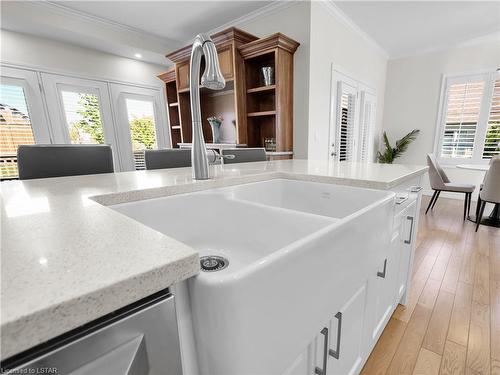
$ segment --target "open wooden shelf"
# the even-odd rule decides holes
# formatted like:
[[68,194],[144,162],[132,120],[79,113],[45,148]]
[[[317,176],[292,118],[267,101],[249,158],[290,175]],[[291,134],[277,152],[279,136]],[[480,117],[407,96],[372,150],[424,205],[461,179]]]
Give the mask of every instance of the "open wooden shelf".
[[247,90],[247,93],[255,93],[268,91],[273,90],[275,90],[276,86],[274,85],[267,85],[269,86],[264,86],[253,88]]
[[247,116],[250,117],[268,116],[271,116],[276,115],[276,111],[274,110],[270,111],[266,111],[254,112],[247,113]]

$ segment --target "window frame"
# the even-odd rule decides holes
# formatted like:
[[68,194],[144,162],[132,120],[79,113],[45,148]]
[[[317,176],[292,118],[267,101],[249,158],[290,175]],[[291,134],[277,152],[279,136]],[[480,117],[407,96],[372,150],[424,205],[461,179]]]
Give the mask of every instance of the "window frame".
[[[350,93],[354,95],[353,137],[351,156],[351,162],[373,162],[374,135],[376,126],[377,100],[377,93],[375,89],[367,84],[348,75],[339,70],[332,64],[331,87],[330,110],[329,136],[328,153],[327,160],[333,160],[337,162],[341,159],[339,149],[340,145],[337,141],[339,137],[339,133],[340,109],[341,103],[339,99],[344,92],[343,87],[347,88]],[[368,144],[366,150],[366,155],[362,155],[361,145],[362,141],[361,137],[364,130],[364,125],[362,116],[364,113],[363,106],[367,97],[370,97],[373,109],[367,130],[368,136]]]
[[168,124],[166,112],[166,107],[163,100],[162,91],[158,90],[141,87],[135,87],[126,85],[110,83],[110,91],[113,109],[116,111],[115,116],[117,124],[116,133],[120,144],[122,148],[120,155],[122,168],[123,171],[136,171],[133,153],[129,122],[126,104],[126,99],[143,100],[153,101],[153,106],[157,146],[158,150],[170,147],[170,135],[168,131]]
[[[461,164],[470,164],[485,165],[489,164],[490,160],[482,158],[488,123],[490,109],[495,80],[500,78],[499,72],[495,71],[489,71],[485,72],[451,75],[443,75],[441,87],[435,136],[434,147],[434,153],[439,163],[443,165],[455,166]],[[441,156],[441,151],[444,138],[444,134],[448,109],[448,91],[451,86],[457,84],[472,83],[475,82],[484,82],[483,95],[481,99],[480,108],[477,124],[473,148],[472,158],[462,158],[458,157],[452,158],[445,158]]]
[[0,83],[8,85],[19,86],[23,88],[24,94],[35,142],[49,144],[53,137],[49,128],[46,124],[48,123],[43,103],[39,80],[37,72],[24,69],[20,69],[2,66],[0,79]]

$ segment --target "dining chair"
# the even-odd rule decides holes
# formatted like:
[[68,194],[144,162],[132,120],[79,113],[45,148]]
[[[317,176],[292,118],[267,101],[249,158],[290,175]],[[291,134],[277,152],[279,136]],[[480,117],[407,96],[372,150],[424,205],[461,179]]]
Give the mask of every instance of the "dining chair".
[[[221,154],[223,158],[224,164],[243,163],[250,162],[267,161],[266,153],[264,148],[236,148],[232,149],[222,149]],[[224,156],[232,156],[232,158],[227,158]]]
[[100,145],[39,144],[35,145],[19,145],[17,152],[17,159],[19,175],[19,180],[82,175],[109,173],[114,172],[113,161],[113,156],[111,146],[107,145]]
[[160,169],[172,168],[189,167],[191,166],[191,149],[163,149],[161,150],[145,150],[145,165],[147,170]]
[[496,156],[491,160],[489,169],[486,174],[479,195],[477,206],[479,210],[476,216],[476,233],[478,229],[484,212],[486,203],[500,204],[500,156]]
[[434,155],[432,154],[427,154],[427,163],[429,167],[429,176],[431,188],[435,191],[429,203],[425,213],[426,215],[430,209],[433,209],[441,192],[441,191],[450,192],[461,193],[465,194],[463,219],[465,220],[469,214],[470,210],[471,197],[473,192],[475,189],[475,185],[469,184],[454,183],[450,181],[444,171],[439,165]]

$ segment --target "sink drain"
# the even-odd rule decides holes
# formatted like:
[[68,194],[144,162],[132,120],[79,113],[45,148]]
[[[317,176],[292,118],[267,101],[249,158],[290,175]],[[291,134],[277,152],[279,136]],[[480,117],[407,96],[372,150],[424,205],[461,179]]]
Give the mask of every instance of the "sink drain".
[[224,269],[228,266],[229,262],[228,260],[222,257],[218,256],[204,256],[200,258],[200,262],[201,270],[207,272],[213,272],[218,271]]

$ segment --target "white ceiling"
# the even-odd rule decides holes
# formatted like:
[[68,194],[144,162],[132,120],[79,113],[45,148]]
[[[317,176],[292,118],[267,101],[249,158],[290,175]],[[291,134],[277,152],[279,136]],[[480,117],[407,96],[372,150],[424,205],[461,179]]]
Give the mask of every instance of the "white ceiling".
[[471,40],[500,32],[500,2],[496,1],[485,2],[481,1],[336,1],[335,5],[388,53],[391,58],[416,54],[458,45]]
[[207,32],[268,5],[272,1],[135,1],[1,1],[1,25],[2,29],[37,35],[103,51],[114,54],[131,58],[137,53],[143,54],[142,60],[162,64],[168,64],[165,54],[185,45],[200,32]]

